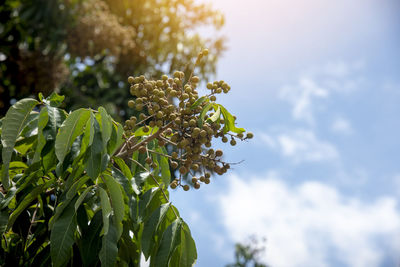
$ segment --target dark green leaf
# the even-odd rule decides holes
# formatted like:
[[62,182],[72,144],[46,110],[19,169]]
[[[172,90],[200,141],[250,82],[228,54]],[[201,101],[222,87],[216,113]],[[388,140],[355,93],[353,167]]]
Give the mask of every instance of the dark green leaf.
[[85,169],[87,173],[91,178],[95,179],[100,175],[101,171],[102,151],[104,150],[103,143],[99,126],[97,120],[93,120],[94,124],[90,126],[94,129],[94,136],[92,144],[89,147],[85,159],[86,164],[85,165]]
[[183,221],[181,232],[181,238],[180,261],[180,265],[178,266],[194,266],[196,262],[197,258],[197,252],[195,243],[192,237],[189,229],[186,223],[184,222]]
[[35,200],[38,196],[41,193],[47,189],[50,185],[54,183],[52,180],[44,184],[42,184],[34,188],[30,193],[25,196],[23,200],[19,203],[17,207],[11,214],[9,218],[8,225],[8,229],[13,225],[15,221],[18,217],[27,207],[31,205],[31,202]]
[[157,209],[153,212],[149,219],[145,222],[143,231],[142,236],[142,251],[146,259],[147,260],[150,255],[150,254],[152,247],[152,243],[154,246],[154,241],[153,237],[154,233],[158,227],[162,222],[170,206],[170,202],[162,205]]
[[95,213],[91,220],[88,228],[86,232],[82,236],[82,243],[81,241],[82,246],[80,247],[81,255],[82,260],[85,266],[95,266],[98,260],[98,254],[100,250],[101,246],[101,240],[100,235],[103,224],[102,221],[102,213],[100,209],[99,211]]
[[9,216],[8,212],[7,210],[4,210],[0,211],[0,236],[2,236],[2,235],[5,231],[7,227]]
[[115,224],[117,232],[117,233],[118,240],[121,235],[122,233],[122,221],[124,217],[125,209],[125,207],[121,187],[119,183],[111,176],[107,175],[104,175],[103,177],[110,195],[112,206],[114,212],[115,220]]
[[101,118],[101,131],[103,142],[103,146],[107,148],[107,144],[111,137],[112,133],[112,120],[110,116],[103,107],[99,107],[99,110],[98,108]]
[[112,132],[109,143],[108,144],[108,152],[110,155],[114,154],[117,149],[121,146],[124,141],[123,136],[124,131],[122,125],[120,124],[114,124],[113,122]]
[[93,190],[94,185],[87,187],[84,192],[80,195],[75,204],[75,210],[77,211],[79,207],[82,203],[86,196],[89,192],[92,188]]
[[51,230],[50,239],[50,250],[53,266],[63,266],[70,259],[71,255],[71,249],[74,242],[74,234],[76,230],[77,226],[76,217],[76,213],[74,207],[75,202],[77,198],[77,196],[64,210],[62,214],[56,219],[53,226]]
[[109,197],[108,197],[107,193],[103,188],[99,187],[98,186],[98,190],[100,197],[101,205],[103,220],[103,229],[104,235],[108,233],[109,227],[109,219],[111,215],[112,211],[112,210]]
[[110,216],[109,221],[109,229],[107,233],[103,235],[102,242],[102,247],[99,255],[102,267],[114,267],[117,257],[118,253],[118,249],[117,245],[118,239],[117,230],[113,223],[113,218],[114,217]]
[[9,165],[15,144],[18,137],[24,127],[28,121],[29,115],[32,110],[38,103],[38,101],[33,99],[22,99],[15,104],[7,111],[6,115],[3,120],[1,140],[2,146],[2,158],[3,166],[2,170],[1,179],[3,185],[7,190],[9,187]]
[[40,158],[41,152],[46,143],[46,140],[43,134],[43,130],[47,124],[49,119],[47,106],[46,108],[45,106],[40,112],[38,122],[38,129],[37,140],[38,140],[33,160],[33,163],[36,162],[40,161]]
[[151,266],[162,267],[166,267],[173,252],[179,244],[180,242],[182,222],[181,218],[177,218],[165,231],[162,236],[162,238],[154,259],[151,259]]

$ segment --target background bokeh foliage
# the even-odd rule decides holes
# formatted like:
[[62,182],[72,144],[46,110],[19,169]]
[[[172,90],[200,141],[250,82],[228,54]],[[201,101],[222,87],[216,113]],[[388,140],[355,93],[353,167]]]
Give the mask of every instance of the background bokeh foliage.
[[[39,92],[43,92],[45,96],[56,91],[66,96],[65,108],[69,110],[85,106],[96,108],[102,104],[112,115],[127,118],[131,115],[124,112],[129,94],[126,76],[143,74],[150,78],[157,77],[162,73],[171,73],[178,68],[186,73],[193,68],[192,61],[203,48],[207,47],[211,52],[206,64],[202,63],[196,69],[196,73],[202,77],[207,77],[215,72],[216,61],[224,49],[224,38],[218,33],[224,23],[224,16],[209,5],[196,3],[191,0],[58,0],[51,1],[40,0],[0,0],[0,118],[4,115],[12,103],[21,98],[35,96]],[[214,35],[206,37],[199,34],[199,27],[212,27]]]

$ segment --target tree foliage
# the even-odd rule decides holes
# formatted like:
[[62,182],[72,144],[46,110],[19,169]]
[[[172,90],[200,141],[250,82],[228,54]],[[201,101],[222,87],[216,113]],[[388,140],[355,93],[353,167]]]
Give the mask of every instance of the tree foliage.
[[[97,109],[80,108],[68,113],[61,107],[64,97],[54,93],[46,98],[39,94],[39,100],[28,98],[15,103],[0,122],[1,148],[0,234],[1,238],[0,265],[17,266],[70,266],[139,266],[142,254],[151,266],[193,266],[197,258],[196,247],[188,226],[180,216],[178,210],[169,200],[168,187],[190,189],[182,178],[190,174],[203,174],[202,179],[192,178],[191,183],[197,190],[201,183],[209,183],[210,175],[208,171],[222,174],[229,169],[229,164],[222,161],[222,151],[211,148],[211,138],[227,138],[243,140],[253,137],[251,133],[243,134],[244,129],[235,127],[235,118],[223,106],[216,103],[216,94],[229,91],[230,87],[223,80],[207,84],[210,94],[200,97],[196,90],[199,79],[196,75],[186,80],[183,72],[175,72],[173,79],[165,75],[159,80],[147,80],[144,76],[130,77],[132,99],[129,105],[139,111],[136,117],[130,118],[124,126],[114,120],[102,106]],[[170,171],[179,168],[179,176],[174,179]],[[198,57],[197,62],[209,52],[204,50]]]
[[209,38],[203,37],[196,32],[197,27],[206,26],[219,30],[224,22],[223,16],[208,5],[195,3],[191,0],[133,0],[129,1],[119,0],[0,0],[0,85],[0,117],[8,110],[11,100],[35,95],[40,92],[47,96],[56,89],[66,96],[64,108],[73,109],[90,106],[94,108],[104,106],[111,114],[128,118],[131,114],[125,114],[125,100],[129,95],[121,80],[128,76],[144,74],[148,77],[156,77],[165,72],[170,73],[176,69],[182,69],[187,73],[191,66],[187,64],[203,47],[208,47],[212,53],[206,65],[199,64],[197,71],[204,77],[214,72],[217,59],[224,48],[224,40],[219,36]]

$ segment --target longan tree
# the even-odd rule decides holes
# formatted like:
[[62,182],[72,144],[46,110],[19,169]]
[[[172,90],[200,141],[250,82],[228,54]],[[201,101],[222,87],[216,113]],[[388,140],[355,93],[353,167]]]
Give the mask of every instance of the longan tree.
[[[224,143],[230,138],[230,145],[253,137],[252,133],[236,126],[236,118],[223,106],[216,102],[218,94],[227,93],[232,89],[225,81],[207,83],[208,93],[200,97],[197,90],[201,79],[191,73],[187,79],[182,71],[175,71],[172,78],[163,74],[159,80],[148,79],[143,75],[129,77],[129,108],[136,110],[136,115],[131,117],[123,125],[114,120],[104,108],[81,108],[68,113],[60,107],[65,98],[55,93],[46,98],[39,94],[39,100],[28,98],[20,100],[11,107],[4,118],[0,120],[1,158],[0,211],[0,232],[1,238],[0,265],[15,266],[139,266],[142,254],[151,266],[193,266],[197,258],[196,247],[188,226],[180,215],[178,210],[169,200],[169,189],[181,190],[199,189],[202,184],[209,184],[213,174],[223,175],[231,166],[224,161],[222,149],[213,148],[213,140],[220,137]],[[195,63],[208,55],[208,50],[202,50]]]
[[8,110],[11,100],[35,95],[40,92],[47,96],[55,90],[66,96],[64,107],[71,109],[87,106],[94,108],[103,105],[114,115],[126,117],[133,114],[125,114],[125,100],[129,95],[121,80],[125,80],[127,76],[144,74],[148,77],[159,77],[163,72],[170,73],[177,68],[187,73],[189,67],[187,63],[204,47],[209,47],[212,52],[207,65],[199,64],[197,71],[201,77],[206,77],[214,72],[217,59],[225,47],[223,39],[218,36],[208,39],[195,32],[198,26],[208,26],[218,31],[224,22],[223,15],[206,5],[196,3],[191,0],[112,0],[0,0],[0,118]]

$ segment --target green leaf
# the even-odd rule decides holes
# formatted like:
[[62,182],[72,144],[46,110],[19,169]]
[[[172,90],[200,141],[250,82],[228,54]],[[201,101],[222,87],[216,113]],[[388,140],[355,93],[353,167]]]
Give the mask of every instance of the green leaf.
[[73,143],[77,137],[83,133],[84,127],[86,123],[90,116],[90,111],[86,109],[78,109],[70,114],[67,118],[63,123],[56,138],[55,149],[56,155],[59,162],[63,162]]
[[[54,107],[57,107],[61,105],[64,100],[65,97],[57,94],[58,93],[53,92],[50,96],[43,100],[43,102],[47,105]],[[40,93],[39,96],[40,98]]]
[[91,178],[96,179],[99,175],[101,173],[102,167],[101,163],[102,161],[102,153],[104,150],[102,138],[99,126],[97,120],[93,120],[94,124],[90,126],[94,129],[94,136],[93,141],[89,148],[85,158],[85,169],[87,173]]
[[[160,156],[160,161],[159,161],[161,169],[161,175],[164,186],[164,188],[168,188],[169,183],[170,185],[171,179],[170,167],[169,165],[168,158],[165,156]],[[163,148],[159,147],[155,150],[161,154],[168,155],[167,151]]]
[[38,100],[31,99],[23,99],[19,101],[15,104],[7,111],[6,115],[3,120],[2,128],[1,141],[3,147],[2,150],[2,159],[3,165],[1,177],[1,181],[5,189],[8,190],[9,186],[9,165],[12,155],[15,143],[19,135],[28,121],[30,113],[34,107],[38,104]]
[[[69,206],[70,203],[74,198],[81,187],[86,183],[89,178],[88,176],[84,176],[79,178],[70,186],[66,188],[70,188],[66,192],[62,201],[57,207],[55,211],[54,219],[50,221],[50,227],[54,227],[53,226],[54,223],[63,212],[66,207]],[[70,178],[73,182],[74,175],[72,174]],[[69,181],[71,181],[70,180],[66,180]]]
[[140,193],[138,186],[136,184],[134,179],[132,179],[132,175],[130,173],[129,167],[127,167],[123,161],[122,159],[116,158],[115,162],[121,169],[121,163],[126,166],[124,168],[125,172],[121,172],[118,168],[112,167],[112,175],[124,189],[125,193],[129,196],[133,195],[134,194],[139,195]]
[[101,118],[101,131],[103,142],[103,146],[107,148],[107,144],[111,137],[112,133],[112,120],[110,116],[103,107],[99,107],[98,111],[99,111]]
[[138,209],[139,215],[139,220],[146,216],[145,212],[155,196],[160,193],[160,188],[156,187],[153,187],[147,191],[140,197],[139,204],[139,211]]
[[38,131],[37,138],[38,140],[33,160],[33,163],[40,161],[40,158],[41,152],[46,143],[46,140],[43,134],[43,130],[47,124],[49,119],[48,110],[47,106],[46,108],[45,106],[40,112],[38,122]]
[[211,117],[206,120],[208,121],[214,122],[216,121],[220,118],[221,110],[219,106],[218,107],[216,111]]
[[82,240],[80,249],[81,255],[82,260],[85,266],[96,266],[98,259],[98,254],[100,250],[101,246],[101,241],[100,236],[101,230],[103,226],[102,219],[102,213],[100,209],[99,211],[95,213],[91,220],[88,228],[86,232],[82,236]]
[[241,128],[237,128],[235,125],[235,119],[222,105],[218,105],[220,108],[225,121],[224,129],[224,133],[226,133],[230,131],[236,133],[241,133],[245,131],[245,129]]
[[7,210],[4,210],[0,211],[0,236],[2,236],[2,235],[5,231],[7,227],[9,217],[8,212]]
[[196,262],[197,258],[197,252],[195,243],[192,237],[189,229],[186,223],[184,221],[182,225],[181,235],[181,239],[180,260],[180,265],[178,266],[194,266]]
[[180,233],[182,225],[182,219],[178,218],[171,223],[165,231],[162,236],[162,238],[154,260],[151,260],[151,266],[164,267],[168,266],[168,262],[173,252],[180,243],[180,238],[181,234]]
[[77,211],[79,207],[82,203],[84,199],[89,192],[94,186],[95,185],[90,185],[92,186],[87,187],[84,192],[80,195],[75,204],[75,211]]
[[109,229],[107,233],[103,236],[102,241],[102,247],[100,251],[99,257],[101,262],[101,266],[104,267],[111,267],[115,266],[116,261],[118,253],[118,249],[117,245],[118,239],[117,230],[113,223],[113,219],[112,215],[109,219]]
[[117,149],[121,146],[124,141],[123,137],[124,131],[122,125],[118,123],[114,123],[112,128],[112,132],[109,143],[108,144],[108,152],[110,155],[114,154]]
[[144,132],[143,129],[145,127],[141,127],[137,129],[134,133],[134,135],[135,137],[148,136],[148,135],[156,133],[159,129],[157,126],[152,127],[146,126],[149,130],[150,131]]
[[76,230],[77,226],[76,217],[76,213],[74,207],[75,201],[73,201],[65,208],[63,212],[54,223],[54,224],[51,230],[50,239],[50,250],[53,266],[62,266],[67,263],[71,256],[71,252],[72,246],[74,242],[74,234]]
[[142,251],[146,259],[147,260],[150,255],[151,250],[154,243],[153,235],[156,230],[162,222],[170,206],[170,202],[162,205],[157,209],[153,212],[149,219],[145,222],[141,240],[142,242]]
[[120,185],[113,177],[108,175],[104,175],[104,180],[107,186],[110,196],[115,218],[115,224],[117,231],[117,235],[118,239],[119,239],[122,233],[123,228],[122,227],[122,221],[124,217],[125,210],[125,206],[123,198],[123,193]]
[[54,181],[51,180],[48,182],[35,187],[30,193],[25,196],[23,200],[19,203],[16,209],[10,215],[7,228],[9,229],[13,225],[15,221],[18,217],[27,207],[31,205],[31,202],[35,200],[38,196],[38,195],[46,190]]
[[46,140],[55,140],[56,138],[57,132],[60,127],[67,117],[65,112],[62,110],[54,107],[48,106],[47,105],[48,115],[49,117],[48,124],[46,128],[49,127],[49,131],[45,133]]
[[93,112],[90,112],[90,118],[87,122],[85,128],[84,134],[82,139],[81,152],[80,152],[81,154],[85,152],[86,152],[87,147],[91,146],[93,142],[95,131],[95,117],[93,114]]
[[105,236],[108,232],[109,228],[109,219],[111,215],[112,211],[112,210],[109,198],[106,191],[103,188],[99,187],[98,186],[98,191],[100,195],[100,200],[102,212],[103,220],[103,231]]
[[205,103],[209,102],[209,98],[206,96],[202,96],[193,103],[190,108],[192,109],[192,110],[196,108],[204,102],[207,102]]
[[206,114],[214,105],[214,103],[208,103],[202,110],[200,116],[200,118],[198,120],[198,126],[201,128],[202,127],[204,122],[204,118]]
[[5,207],[9,205],[9,203],[13,200],[15,195],[16,195],[17,191],[18,190],[14,187],[13,187],[9,189],[4,199],[1,200],[0,205],[0,210],[4,209]]

